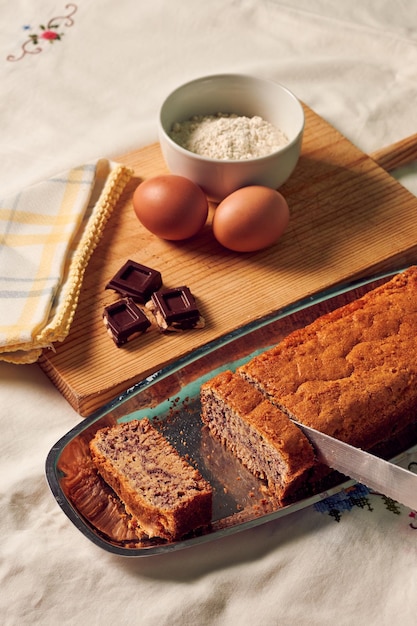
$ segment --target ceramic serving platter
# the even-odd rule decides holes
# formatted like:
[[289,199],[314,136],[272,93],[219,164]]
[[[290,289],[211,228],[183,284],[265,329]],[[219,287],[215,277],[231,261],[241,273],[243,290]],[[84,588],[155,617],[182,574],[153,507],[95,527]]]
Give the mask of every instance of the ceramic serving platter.
[[[222,370],[235,368],[260,352],[277,343],[290,332],[311,322],[317,317],[353,300],[390,278],[394,272],[358,281],[322,292],[271,314],[236,331],[221,337],[134,384],[113,401],[79,424],[55,444],[49,452],[46,462],[47,479],[58,504],[66,515],[89,540],[106,551],[124,556],[145,557],[192,547],[271,521],[313,504],[341,490],[354,482],[340,475],[332,476],[332,482],[324,489],[310,486],[306,491],[306,497],[290,505],[279,508],[266,497],[263,483],[254,477],[220,444],[211,437],[201,420],[199,394],[201,384]],[[134,537],[128,525],[128,518],[121,504],[93,469],[87,444],[99,428],[147,416],[181,454],[191,461],[214,488],[213,512],[211,529],[175,542]],[[404,464],[417,449],[417,445],[395,457],[394,462]]]

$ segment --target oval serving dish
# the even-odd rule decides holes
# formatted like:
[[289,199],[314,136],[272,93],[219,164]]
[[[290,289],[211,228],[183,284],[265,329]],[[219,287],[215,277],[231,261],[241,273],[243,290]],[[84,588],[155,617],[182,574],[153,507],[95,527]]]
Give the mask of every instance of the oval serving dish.
[[[262,482],[254,477],[226,450],[208,434],[200,418],[199,392],[201,384],[222,370],[235,368],[279,341],[289,333],[312,322],[316,317],[354,300],[402,270],[392,272],[340,286],[298,302],[250,324],[205,346],[172,365],[157,372],[128,389],[118,398],[72,429],[53,446],[46,459],[46,475],[51,490],[58,504],[69,519],[89,540],[106,551],[123,556],[142,557],[175,551],[215,540],[279,518],[323,500],[354,483],[339,474],[332,474],[330,484],[306,488],[306,497],[285,507],[277,508],[266,498]],[[129,528],[129,518],[117,498],[95,472],[90,457],[88,443],[98,429],[145,416],[153,420],[154,424],[182,455],[187,457],[211,483],[214,489],[212,525],[207,531],[173,542],[157,539],[138,539]],[[392,460],[402,465],[417,449],[416,444]]]

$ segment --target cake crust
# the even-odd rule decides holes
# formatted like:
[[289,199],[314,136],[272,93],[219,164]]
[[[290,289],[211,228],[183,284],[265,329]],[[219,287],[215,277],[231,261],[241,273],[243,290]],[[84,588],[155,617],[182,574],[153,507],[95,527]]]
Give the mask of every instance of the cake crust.
[[390,437],[394,437],[416,419],[417,397],[416,389],[417,375],[417,267],[412,267],[361,298],[319,318],[308,326],[292,333],[279,344],[240,367],[238,373],[256,387],[274,404],[299,421],[358,447],[370,449]]

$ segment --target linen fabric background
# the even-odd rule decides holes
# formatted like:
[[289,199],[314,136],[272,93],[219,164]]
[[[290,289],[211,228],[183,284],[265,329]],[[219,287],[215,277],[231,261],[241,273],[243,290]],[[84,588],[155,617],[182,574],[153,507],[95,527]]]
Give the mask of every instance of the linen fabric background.
[[[340,4],[326,0],[191,0],[171,1],[51,0],[0,0],[0,197],[8,196],[68,169],[99,158],[111,158],[157,141],[156,122],[158,109],[165,95],[180,83],[209,73],[244,72],[281,82],[367,154],[417,132],[417,6],[414,0],[354,0]],[[415,513],[373,495],[339,506],[339,517],[312,508],[207,546],[150,559],[123,559],[97,549],[72,526],[50,495],[44,475],[45,458],[52,445],[81,419],[36,366],[0,363],[0,586],[0,620],[4,625],[51,624],[238,625],[415,624],[417,603],[416,590],[417,535]],[[394,174],[406,186],[417,195],[417,168],[413,163]]]

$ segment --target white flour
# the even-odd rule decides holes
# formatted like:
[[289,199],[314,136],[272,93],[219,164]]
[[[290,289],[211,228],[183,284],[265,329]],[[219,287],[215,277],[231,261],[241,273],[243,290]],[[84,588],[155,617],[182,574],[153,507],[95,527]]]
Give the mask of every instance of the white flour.
[[174,124],[170,136],[177,144],[194,153],[210,158],[222,160],[244,160],[256,157],[266,156],[287,144],[288,140],[283,132],[257,115],[251,118],[234,114],[227,114],[219,113],[215,115],[196,116],[184,122]]

